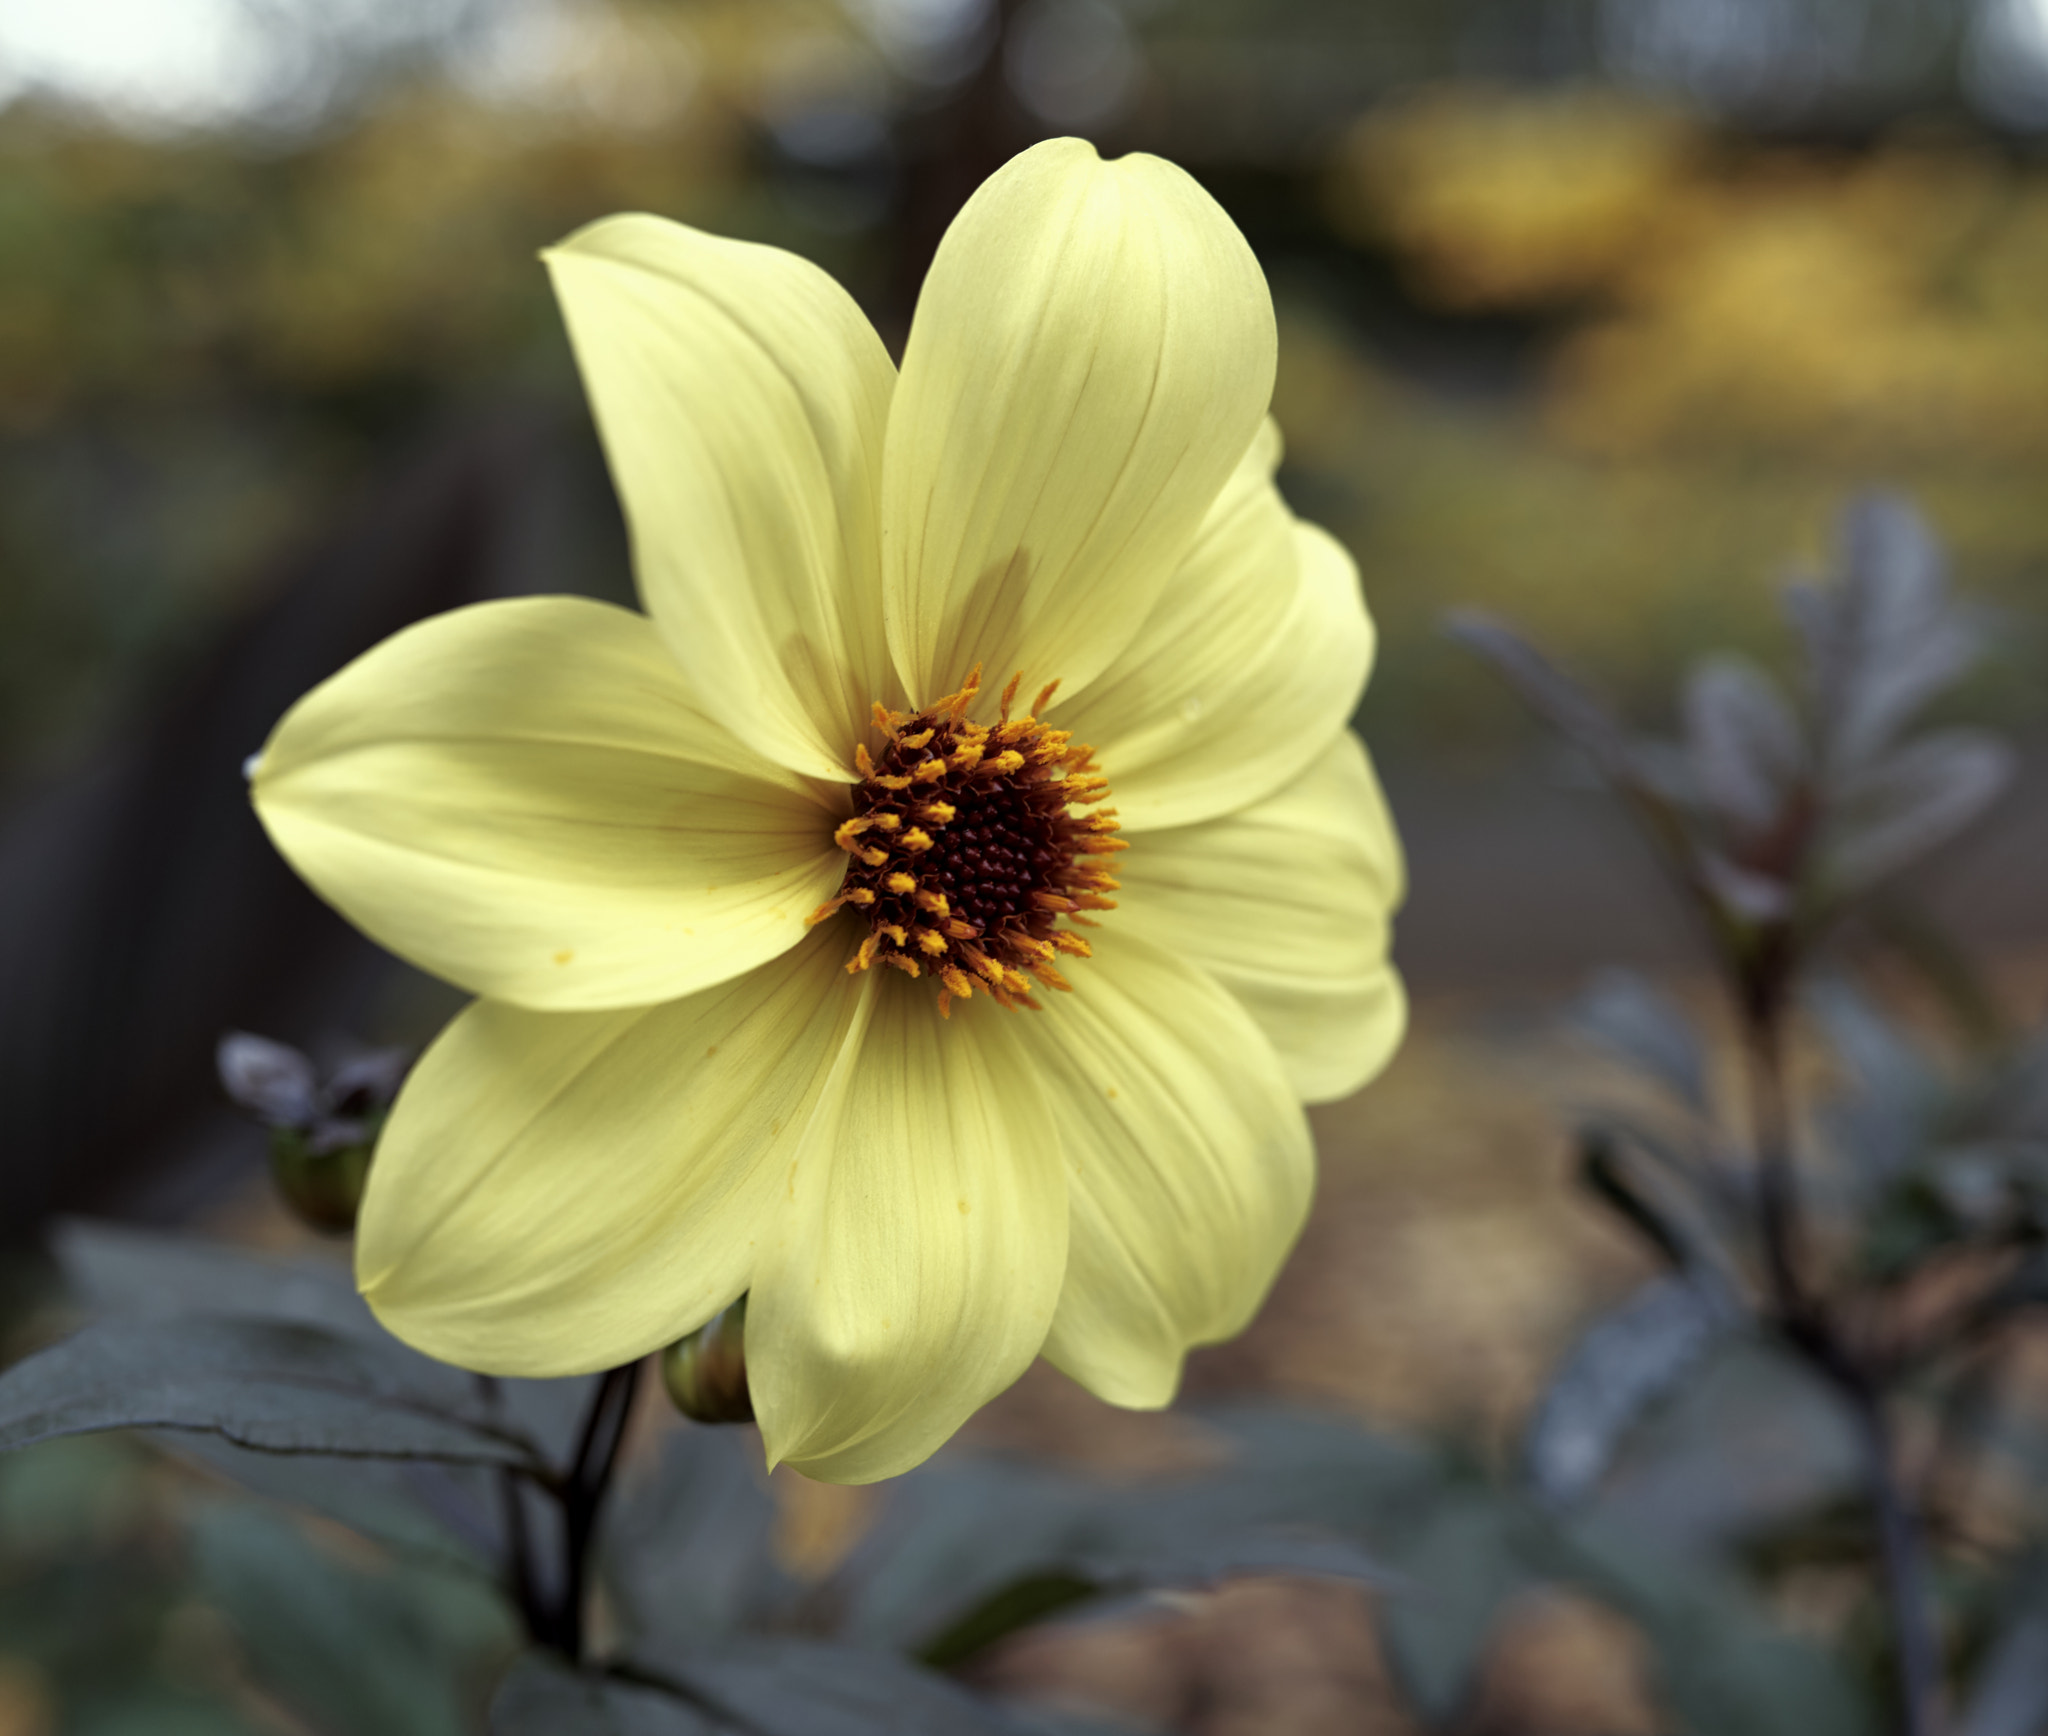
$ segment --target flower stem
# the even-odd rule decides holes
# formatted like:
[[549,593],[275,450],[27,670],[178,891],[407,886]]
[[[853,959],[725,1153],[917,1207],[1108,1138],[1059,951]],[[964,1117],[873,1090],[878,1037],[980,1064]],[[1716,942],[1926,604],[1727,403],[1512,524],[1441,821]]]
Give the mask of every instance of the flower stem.
[[595,1390],[568,1472],[554,1491],[563,1515],[564,1558],[558,1600],[545,1625],[549,1631],[535,1636],[576,1662],[583,1661],[587,1636],[585,1624],[591,1545],[602,1504],[609,1487],[637,1387],[638,1362],[606,1371]]
[[1804,1222],[1794,1155],[1779,996],[1755,996],[1744,1010],[1756,1164],[1757,1225],[1776,1325],[1787,1342],[1846,1400],[1853,1414],[1865,1456],[1870,1498],[1879,1533],[1883,1584],[1893,1636],[1900,1707],[1900,1736],[1937,1736],[1940,1728],[1938,1663],[1923,1540],[1899,1480],[1884,1395],[1878,1379],[1846,1345],[1826,1305],[1806,1287]]

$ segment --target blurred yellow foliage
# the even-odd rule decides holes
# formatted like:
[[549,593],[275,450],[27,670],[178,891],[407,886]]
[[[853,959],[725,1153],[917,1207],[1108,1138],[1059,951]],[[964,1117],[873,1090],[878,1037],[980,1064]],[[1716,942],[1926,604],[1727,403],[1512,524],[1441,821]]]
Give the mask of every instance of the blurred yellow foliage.
[[1340,144],[1329,188],[1332,224],[1353,241],[1391,243],[1409,265],[1419,293],[1442,306],[1469,310],[1536,306],[1582,298],[1624,271],[1673,184],[1687,174],[1701,141],[1676,113],[1612,91],[1581,90],[1560,101],[1532,100],[1524,93],[1461,86],[1439,88],[1365,115]]
[[[1720,133],[1679,112],[1589,89],[1518,92],[1446,86],[1382,107],[1359,120],[1331,157],[1326,206],[1346,238],[1389,259],[1449,335],[1475,317],[1518,336],[1509,390],[1441,392],[1405,354],[1360,343],[1317,308],[1296,304],[1283,342],[1280,402],[1295,478],[1358,554],[1389,642],[1376,699],[1388,719],[1433,731],[1500,722],[1503,712],[1434,635],[1445,607],[1470,603],[1505,611],[1606,680],[1651,689],[1702,642],[1770,643],[1772,583],[1791,562],[1816,558],[1842,495],[1870,483],[1907,489],[1927,508],[1972,588],[2039,605],[2048,519],[2048,165],[2018,162],[1986,142],[1908,129],[1865,148],[1827,150]],[[2048,717],[2048,687],[2021,654],[1991,679],[2013,717]]]
[[1433,92],[1360,121],[1341,151],[1334,204],[1353,236],[1377,236],[1401,255],[1421,296],[1449,309],[1529,312],[1572,304],[1588,310],[1559,345],[1547,402],[1551,428],[1568,444],[1611,455],[1659,449],[1803,451],[1880,466],[1919,455],[2020,458],[2048,447],[2048,173],[2015,165],[1981,144],[1906,136],[1866,152],[1833,152],[1719,138],[1675,113],[1595,90],[1533,96],[1461,89]]

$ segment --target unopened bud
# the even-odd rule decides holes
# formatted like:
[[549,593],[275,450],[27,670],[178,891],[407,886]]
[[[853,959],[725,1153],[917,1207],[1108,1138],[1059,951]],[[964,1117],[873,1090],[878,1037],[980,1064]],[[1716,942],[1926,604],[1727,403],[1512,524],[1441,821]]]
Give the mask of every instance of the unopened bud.
[[223,1038],[217,1052],[219,1075],[229,1096],[270,1130],[272,1173],[281,1194],[295,1214],[314,1227],[339,1234],[353,1231],[377,1137],[410,1064],[410,1051],[391,1049],[361,1052],[322,1079],[307,1056],[285,1044],[238,1031]]
[[744,1349],[745,1296],[696,1331],[664,1350],[661,1360],[663,1380],[672,1401],[683,1414],[700,1423],[737,1423],[753,1421],[754,1413],[747,1377]]
[[367,1139],[330,1149],[321,1149],[319,1141],[296,1129],[276,1128],[271,1135],[271,1170],[279,1192],[295,1215],[316,1229],[345,1235],[353,1230],[373,1155],[374,1143]]

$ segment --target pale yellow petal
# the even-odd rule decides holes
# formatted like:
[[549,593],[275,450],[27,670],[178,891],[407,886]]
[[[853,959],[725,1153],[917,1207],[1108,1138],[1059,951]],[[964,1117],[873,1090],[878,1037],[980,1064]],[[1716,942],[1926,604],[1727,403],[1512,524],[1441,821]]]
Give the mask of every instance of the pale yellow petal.
[[949,690],[979,661],[996,683],[1023,669],[1027,692],[1053,678],[1079,693],[1130,641],[1258,427],[1271,391],[1276,343],[1270,297],[1255,258],[1227,216],[1183,170],[1144,154],[1103,163],[1084,141],[1046,141],[1014,159],[977,191],[945,235],[917,306],[888,426],[884,489],[884,576],[896,664],[920,702]]
[[485,1372],[545,1378],[615,1366],[681,1337],[747,1288],[784,1171],[842,1044],[857,1002],[843,969],[845,933],[820,930],[800,946],[738,980],[659,1007],[596,1013],[536,1013],[479,1001],[450,1024],[409,1077],[379,1143],[358,1227],[357,1276],[373,1308],[393,1333],[433,1356]]
[[877,969],[863,977],[865,1021],[847,1038],[811,1130],[781,1172],[776,1237],[756,1276],[745,1326],[750,1384],[769,1456],[823,1480],[858,1484],[894,1475],[924,1460],[979,1407],[1014,1381],[1039,1351],[1056,1302],[1066,1261],[1067,1196],[1056,1137],[1037,1081],[1017,1055],[1017,1028],[1026,1018],[976,998],[939,1020],[931,984]]
[[642,597],[692,684],[714,712],[780,764],[821,777],[850,779],[849,756],[875,702],[898,695],[883,635],[878,559],[879,461],[894,372],[878,337],[850,298],[820,268],[778,249],[719,238],[650,216],[619,216],[586,227],[546,255],[628,522]]
[[276,846],[316,890],[354,923],[391,950],[473,992],[537,1008],[584,1008],[649,1004],[723,981],[785,950],[803,935],[803,919],[838,888],[845,859],[831,844],[832,816],[793,776],[760,760],[700,709],[648,620],[629,611],[570,597],[480,603],[422,622],[390,638],[302,698],[278,725],[252,773],[252,799]]
[[1201,966],[1239,999],[1277,1049],[1293,1088],[1308,1102],[1345,1097],[1382,1070],[1405,1031],[1406,998],[1388,957],[1389,921],[1405,887],[1401,849],[1368,758],[1356,737],[1344,730],[1306,772],[1280,792],[1243,812],[1187,828],[1148,833],[1118,860],[1122,888],[1113,922]]
[[1374,634],[1351,557],[1323,530],[1293,518],[1270,480],[1279,442],[1270,437],[1255,444],[1203,526],[1202,534],[1126,652],[1077,702],[1052,708],[1058,725],[1094,747],[1126,832],[1181,826],[1240,808],[1280,788],[1316,758],[1356,707],[1373,660]]
[[1313,1186],[1313,1156],[1306,1122],[1269,1046],[1237,1002],[1203,973],[1109,920],[1095,936],[1095,956],[1070,970],[1073,993],[1050,996],[1044,1014],[1018,1021],[1019,1033],[1042,1080],[1069,1164],[1071,1223],[1066,1281],[1044,1353],[1071,1376],[1110,1402],[1149,1409],[1171,1401],[1186,1349],[1238,1333],[1257,1309],[1302,1228]]

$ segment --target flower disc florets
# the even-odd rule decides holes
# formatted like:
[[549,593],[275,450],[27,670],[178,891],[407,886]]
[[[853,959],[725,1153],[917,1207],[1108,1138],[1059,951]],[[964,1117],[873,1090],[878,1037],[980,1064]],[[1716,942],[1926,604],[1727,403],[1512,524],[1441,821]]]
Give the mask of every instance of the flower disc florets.
[[[838,828],[834,839],[853,858],[840,891],[809,919],[815,924],[848,907],[869,927],[846,969],[858,973],[878,963],[938,980],[940,1015],[978,986],[1004,1007],[1033,1006],[1032,987],[1069,988],[1054,962],[1059,954],[1089,957],[1089,942],[1059,922],[1091,924],[1083,911],[1111,909],[1118,884],[1101,859],[1125,848],[1113,810],[1098,807],[1110,792],[1089,748],[1030,716],[1010,718],[1017,680],[1003,694],[998,722],[983,726],[966,716],[979,692],[979,668],[958,691],[915,715],[874,707],[881,749],[856,748],[855,814]],[[1033,713],[1050,701],[1056,682],[1040,692]]]

